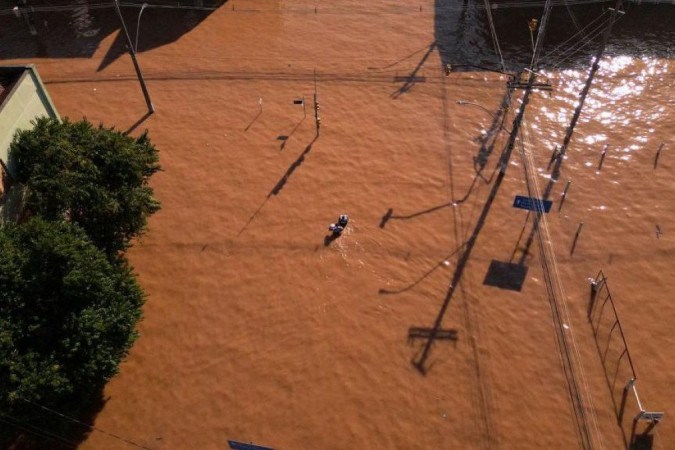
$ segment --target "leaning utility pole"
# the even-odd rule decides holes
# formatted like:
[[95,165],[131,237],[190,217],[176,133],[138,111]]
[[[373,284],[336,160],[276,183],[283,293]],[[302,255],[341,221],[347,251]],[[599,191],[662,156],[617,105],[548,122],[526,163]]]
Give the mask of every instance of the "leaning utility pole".
[[619,14],[625,14],[620,10],[624,0],[617,0],[615,8],[611,10],[611,16],[600,46],[598,49],[586,82],[580,96],[579,102],[575,110],[569,126],[566,131],[565,137],[559,153],[560,157],[564,156],[571,139],[574,130],[585,102],[586,97],[589,91],[595,75],[599,67],[599,62],[604,52],[615,22]]
[[122,28],[127,40],[127,44],[134,67],[145,99],[148,110],[148,114],[154,113],[154,107],[151,100],[142,74],[136,58],[136,51],[133,45],[121,12],[119,4],[119,0],[114,0],[116,10],[121,22]]

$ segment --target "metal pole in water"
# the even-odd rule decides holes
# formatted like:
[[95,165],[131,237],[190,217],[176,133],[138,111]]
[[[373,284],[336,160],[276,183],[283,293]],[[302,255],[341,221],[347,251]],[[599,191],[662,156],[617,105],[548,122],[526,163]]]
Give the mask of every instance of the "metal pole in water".
[[570,254],[571,256],[574,252],[575,248],[576,247],[579,236],[584,224],[582,221],[579,225],[575,235],[571,249]]
[[561,195],[561,197],[558,211],[560,211],[566,198],[568,190],[572,182],[571,180],[568,180],[565,187],[563,192]]
[[601,154],[601,158],[598,167],[598,171],[600,171],[602,167],[606,154],[609,144],[605,144]]
[[657,167],[659,158],[662,150],[665,144],[665,143],[662,142],[657,150],[654,162],[654,169],[658,168]]
[[136,54],[134,46],[130,37],[120,9],[119,0],[115,0],[115,9],[120,19],[123,30],[127,40],[127,44],[134,67],[145,99],[149,114],[154,113],[154,107],[150,98],[142,73],[136,58]]

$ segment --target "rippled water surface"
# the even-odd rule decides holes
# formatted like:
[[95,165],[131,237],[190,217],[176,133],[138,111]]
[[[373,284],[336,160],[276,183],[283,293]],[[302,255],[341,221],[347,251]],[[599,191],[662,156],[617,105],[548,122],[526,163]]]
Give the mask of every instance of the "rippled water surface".
[[[113,9],[75,1],[76,9],[35,13],[35,37],[12,15],[0,16],[0,59],[9,63],[35,63],[61,115],[107,123],[135,135],[147,127],[160,152],[163,170],[152,183],[163,206],[129,256],[148,295],[140,338],[105,392],[106,404],[94,419],[97,426],[152,449],[223,449],[228,438],[284,449],[406,449],[579,448],[576,421],[560,356],[539,244],[552,247],[567,314],[560,327],[575,345],[594,448],[622,448],[625,440],[613,409],[626,380],[621,350],[595,338],[586,316],[590,279],[601,269],[607,274],[638,373],[640,394],[647,408],[669,412],[675,407],[675,350],[672,264],[675,253],[675,140],[674,7],[629,4],[618,21],[557,178],[551,174],[551,153],[562,140],[584,84],[610,4],[555,8],[542,54],[540,82],[547,78],[553,90],[533,92],[504,177],[499,177],[500,162],[515,115],[522,106],[522,88],[507,96],[506,75],[500,75],[483,2],[464,0],[391,1],[230,0],[213,12],[146,7],[124,8],[134,42],[138,32],[138,56],[157,112],[149,117]],[[541,15],[541,8],[509,8],[504,0],[492,11],[506,70],[519,71],[530,63],[532,51],[528,20]],[[536,196],[546,192],[553,205],[541,226],[546,238],[539,241],[531,213],[513,207],[515,195]],[[497,287],[487,274],[494,261],[518,266],[524,276],[518,289]],[[121,448],[119,439],[92,431],[81,447],[99,450]],[[336,241],[325,240],[327,227],[342,212],[352,217],[347,232]],[[656,441],[666,448],[675,438],[673,420],[660,423]],[[316,82],[322,122],[317,136],[311,106]],[[606,347],[612,365],[607,373],[597,350]],[[637,406],[630,403],[625,417],[634,417]],[[304,97],[306,110],[293,102]]]

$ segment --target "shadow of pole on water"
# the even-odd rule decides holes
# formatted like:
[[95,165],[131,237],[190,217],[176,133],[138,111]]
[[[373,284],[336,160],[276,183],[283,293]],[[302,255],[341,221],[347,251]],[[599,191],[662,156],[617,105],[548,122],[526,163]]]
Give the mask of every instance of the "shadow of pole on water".
[[441,329],[442,321],[449,306],[454,293],[460,282],[466,266],[470,258],[471,253],[479,235],[485,223],[486,219],[504,178],[505,172],[501,170],[494,183],[474,229],[470,237],[464,246],[464,250],[460,256],[448,289],[438,314],[434,322],[425,345],[417,358],[413,358],[412,365],[421,373],[425,375],[427,371],[425,365],[430,353],[431,348],[435,340],[437,331]]
[[237,236],[238,238],[248,227],[270,199],[271,197],[279,194],[295,171],[301,166],[304,161],[306,156],[311,152],[313,144],[315,143],[319,136],[318,132],[309,144],[305,148],[301,154],[297,158],[288,168],[284,175],[279,180],[269,193],[261,204],[257,209],[250,217],[246,223],[238,233]]
[[294,134],[300,126],[304,121],[306,117],[303,117],[294,127],[288,135],[279,136],[277,139],[281,140],[282,142],[280,146],[280,151],[283,151],[288,141]]
[[416,66],[409,75],[405,77],[405,81],[403,85],[398,89],[391,94],[391,98],[398,99],[402,95],[410,91],[414,86],[417,83],[418,77],[417,75],[424,65],[429,57],[433,52],[437,45],[436,40],[429,45],[427,50],[422,57]]
[[131,133],[154,113],[150,112],[147,112],[133,124],[124,132],[125,135],[129,135]]
[[473,192],[478,181],[480,178],[487,186],[491,183],[498,168],[496,165],[488,179],[482,176],[482,169],[476,172],[471,184],[462,198],[445,203],[420,211],[406,215],[394,215],[393,208],[389,208],[382,217],[378,227],[382,228],[384,229],[389,220],[408,220],[444,209],[449,206],[457,206],[467,201]]

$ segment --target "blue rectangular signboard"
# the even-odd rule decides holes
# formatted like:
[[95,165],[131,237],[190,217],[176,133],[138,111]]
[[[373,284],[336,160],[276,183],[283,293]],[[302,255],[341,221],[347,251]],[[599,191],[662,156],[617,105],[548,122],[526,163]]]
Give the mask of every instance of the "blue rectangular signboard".
[[520,196],[516,196],[513,205],[513,207],[534,211],[542,211],[548,213],[552,206],[553,202],[549,200],[542,200],[529,197]]
[[230,449],[235,450],[274,450],[274,449],[267,447],[259,446],[252,444],[248,444],[230,440],[228,440],[228,443],[230,447]]

